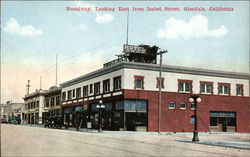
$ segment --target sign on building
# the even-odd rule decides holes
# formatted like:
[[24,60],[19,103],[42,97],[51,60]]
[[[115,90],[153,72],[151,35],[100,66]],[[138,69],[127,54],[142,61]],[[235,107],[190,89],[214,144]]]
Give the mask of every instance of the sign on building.
[[130,45],[124,44],[124,45],[123,49],[124,53],[133,53],[146,54],[146,49],[144,47],[135,45]]

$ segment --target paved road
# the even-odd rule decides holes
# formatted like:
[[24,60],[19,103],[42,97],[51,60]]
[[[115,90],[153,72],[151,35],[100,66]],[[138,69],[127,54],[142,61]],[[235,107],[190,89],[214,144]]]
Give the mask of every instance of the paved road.
[[[145,133],[138,134],[110,133],[112,132],[104,133],[97,133],[81,132],[41,128],[37,127],[25,126],[11,125],[1,124],[1,155],[3,156],[230,156],[249,156],[250,150],[248,149],[240,149],[207,145],[191,143],[192,142],[183,142],[183,141],[192,139],[192,134],[159,135],[155,134],[149,134]],[[242,142],[249,142],[249,135],[241,135],[237,134],[233,135],[204,135],[200,134],[200,140],[220,140],[224,141],[228,140]]]

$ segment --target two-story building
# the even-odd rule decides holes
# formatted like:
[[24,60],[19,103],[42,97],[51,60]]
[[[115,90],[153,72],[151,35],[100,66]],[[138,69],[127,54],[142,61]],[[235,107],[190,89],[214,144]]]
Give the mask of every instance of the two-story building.
[[249,125],[249,74],[228,72],[222,71],[162,65],[162,80],[159,79],[159,65],[155,64],[151,64],[122,61],[117,63],[68,81],[61,84],[62,100],[62,113],[65,122],[74,124],[76,114],[80,113],[82,127],[87,127],[87,122],[91,122],[93,128],[98,128],[98,110],[96,106],[101,99],[105,107],[103,115],[104,129],[115,130],[128,130],[132,131],[137,130],[157,131],[158,123],[158,109],[159,81],[162,85],[161,108],[161,131],[174,132],[188,132],[193,131],[193,127],[194,104],[189,102],[189,97],[193,94],[199,94],[202,100],[198,105],[197,110],[199,131],[221,131],[250,132]]

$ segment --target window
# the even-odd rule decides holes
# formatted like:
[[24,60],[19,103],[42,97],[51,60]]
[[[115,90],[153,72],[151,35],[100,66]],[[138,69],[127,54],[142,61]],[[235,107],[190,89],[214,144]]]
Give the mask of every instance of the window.
[[56,96],[56,105],[60,105],[60,96]]
[[228,83],[218,83],[218,87],[219,95],[230,95],[230,84]]
[[90,94],[94,93],[93,92],[93,84],[91,84],[90,87]]
[[67,97],[68,95],[68,100],[71,100],[72,98],[72,90],[69,90],[67,94],[68,94]]
[[73,99],[75,96],[75,89],[73,89]]
[[89,96],[88,95],[88,86],[84,86],[83,89],[83,97]]
[[170,109],[175,109],[175,102],[169,102],[168,107]]
[[110,90],[110,80],[109,79],[104,81],[103,82],[103,93],[109,92]]
[[62,99],[63,101],[66,100],[66,92],[63,92],[62,95]]
[[94,85],[94,94],[99,94],[100,92],[100,82],[96,83]]
[[155,79],[157,79],[157,83],[156,88],[159,88],[160,84],[161,83],[161,88],[164,88],[164,78],[161,78],[161,81],[160,80],[159,76],[158,78]]
[[194,110],[195,108],[195,104],[193,103],[191,103],[191,110]]
[[180,109],[186,109],[186,103],[182,102],[180,104]]
[[81,96],[81,88],[77,88],[76,91],[76,98],[82,97]]
[[208,82],[200,81],[200,93],[205,94],[213,94],[213,82]]
[[55,101],[55,97],[51,97],[51,106],[54,106]]
[[113,83],[114,88],[114,92],[116,90],[120,90],[121,88],[121,76],[117,76],[119,77],[114,77],[113,80],[114,85]]
[[188,93],[192,92],[192,81],[190,80],[178,80],[178,91],[181,92],[188,92]]
[[36,101],[36,106],[38,109],[39,105],[39,101]]
[[239,96],[243,96],[243,85],[241,84],[236,84],[236,95]]
[[134,89],[144,89],[144,76],[134,76],[134,80],[135,78],[134,82],[135,84]]
[[49,98],[47,98],[46,101],[46,107],[50,106],[49,105]]

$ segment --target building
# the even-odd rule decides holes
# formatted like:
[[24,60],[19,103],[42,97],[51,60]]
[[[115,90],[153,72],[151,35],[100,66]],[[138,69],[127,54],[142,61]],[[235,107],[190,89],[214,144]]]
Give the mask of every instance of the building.
[[8,101],[3,107],[1,110],[3,111],[3,118],[7,118],[5,119],[9,122],[11,122],[11,120],[16,120],[16,119],[20,120],[22,119],[22,115],[21,113],[24,108],[23,105],[23,103],[17,103],[10,101]]
[[[65,122],[74,124],[75,118],[79,112],[82,127],[87,127],[87,123],[91,122],[93,128],[98,128],[98,110],[96,106],[101,99],[106,107],[103,114],[103,125],[104,129],[113,130],[125,130],[134,131],[138,130],[157,131],[158,123],[158,115],[159,73],[159,65],[122,61],[113,65],[108,66],[80,77],[68,81],[61,84],[62,90],[62,105],[64,120]],[[194,105],[188,101],[190,96],[194,93],[199,94],[202,100],[198,105],[198,125],[199,131],[216,131],[239,132],[250,132],[249,125],[249,74],[190,68],[164,65],[162,68],[162,94],[161,117],[161,131],[174,132],[188,132],[193,131],[193,125]]]
[[6,119],[7,117],[6,112],[5,114],[5,110],[6,104],[0,104],[0,118],[2,118]]
[[52,87],[44,93],[45,101],[45,112],[49,113],[48,114],[48,116],[61,116],[61,88],[56,86],[54,86]]
[[25,108],[23,113],[23,118],[22,123],[27,124],[42,124],[43,120],[43,113],[45,112],[44,108],[45,100],[45,96],[44,96],[46,91],[41,89],[40,90],[36,90],[36,91],[30,94],[25,95],[24,100],[24,104]]

